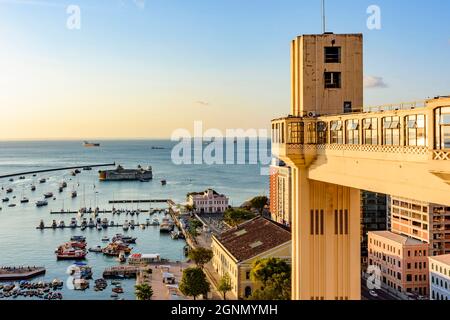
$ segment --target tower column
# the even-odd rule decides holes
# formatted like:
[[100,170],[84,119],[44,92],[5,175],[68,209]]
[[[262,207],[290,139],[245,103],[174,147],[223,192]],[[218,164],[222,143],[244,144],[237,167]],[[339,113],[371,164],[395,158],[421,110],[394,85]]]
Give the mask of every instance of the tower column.
[[293,184],[292,211],[293,209],[292,224],[293,243],[292,248],[292,298],[299,300],[321,299],[328,300],[341,299],[360,300],[360,294],[360,190],[343,186],[310,180],[307,175],[307,169],[293,166],[292,173]]

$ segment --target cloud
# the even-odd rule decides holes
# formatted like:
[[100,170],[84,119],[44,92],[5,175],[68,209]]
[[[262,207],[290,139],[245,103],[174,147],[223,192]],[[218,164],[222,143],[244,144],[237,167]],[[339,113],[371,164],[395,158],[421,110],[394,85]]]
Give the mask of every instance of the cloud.
[[389,86],[383,81],[385,80],[381,77],[373,76],[365,76],[364,79],[364,87],[367,88],[386,88]]
[[196,101],[195,104],[201,106],[210,106],[210,103],[205,101]]

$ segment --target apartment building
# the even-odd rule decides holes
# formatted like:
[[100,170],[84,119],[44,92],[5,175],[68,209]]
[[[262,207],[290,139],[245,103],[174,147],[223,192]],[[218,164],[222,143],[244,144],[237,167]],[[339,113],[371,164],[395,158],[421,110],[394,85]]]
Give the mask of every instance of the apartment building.
[[429,257],[430,272],[429,276],[430,280],[430,300],[450,300],[450,254],[431,257]]

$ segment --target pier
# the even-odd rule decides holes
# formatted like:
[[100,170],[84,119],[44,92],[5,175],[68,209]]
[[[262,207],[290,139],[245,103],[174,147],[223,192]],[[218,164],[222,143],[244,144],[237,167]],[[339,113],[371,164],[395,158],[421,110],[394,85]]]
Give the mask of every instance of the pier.
[[0,268],[0,281],[8,281],[23,280],[32,278],[41,275],[45,274],[46,270],[45,268],[41,267],[2,267],[4,268]]
[[[50,214],[56,215],[61,214],[76,214],[79,212],[77,211],[66,210],[62,211],[50,211]],[[109,213],[113,213],[113,211],[111,210],[101,210],[96,213],[102,214]],[[149,213],[151,210],[143,210],[139,209],[139,213]],[[119,211],[115,211],[116,213],[117,215],[126,214],[126,211],[122,211],[119,213],[117,213]],[[91,212],[86,212],[83,214],[87,215],[95,213],[93,211]],[[162,210],[156,210],[156,209],[151,211],[152,212],[152,213],[157,212]],[[133,211],[135,215],[136,214],[136,210],[128,210],[129,212]]]
[[[79,225],[75,226],[77,227],[72,227],[69,225],[66,226],[62,227],[59,226],[55,227],[49,226],[45,226],[42,228],[38,226],[38,227],[35,228],[39,230],[50,229],[55,229],[53,230],[60,229],[81,229],[81,226]],[[133,224],[135,225],[129,224],[130,228],[132,226],[136,227],[140,227],[141,225],[145,225],[145,227],[149,227],[154,226],[156,227],[160,225],[152,224],[143,223],[139,224]],[[109,223],[107,227],[103,227],[102,230],[98,230],[101,231],[110,228],[119,227],[123,227],[123,224],[119,224],[109,225]],[[91,227],[93,228],[87,227],[85,228],[88,229],[96,229],[96,227]]]
[[144,199],[140,200],[109,200],[108,203],[111,204],[130,203],[169,203],[170,200],[168,199]]
[[30,171],[18,173],[4,175],[0,175],[0,179],[4,178],[8,178],[18,176],[23,176],[33,174],[44,173],[49,172],[60,171],[76,169],[81,169],[87,167],[93,168],[96,167],[100,167],[115,166],[115,163],[112,163],[108,164],[104,164],[84,165],[78,166],[64,167],[49,169],[45,169]]

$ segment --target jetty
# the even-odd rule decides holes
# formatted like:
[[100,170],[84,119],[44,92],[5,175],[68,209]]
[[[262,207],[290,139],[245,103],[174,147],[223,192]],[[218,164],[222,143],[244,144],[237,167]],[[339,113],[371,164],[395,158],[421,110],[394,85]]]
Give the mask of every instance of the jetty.
[[130,203],[169,203],[170,199],[142,199],[140,200],[109,200],[108,203],[111,204]]
[[110,267],[105,269],[103,273],[103,278],[136,278],[139,273],[143,270],[143,268],[138,266],[132,266],[126,265],[128,266],[116,266]]
[[[69,225],[66,226],[62,227],[59,226],[55,227],[49,226],[45,226],[42,228],[38,226],[38,227],[35,228],[39,230],[50,229],[55,229],[53,230],[60,229],[80,229],[81,227],[81,225],[77,225],[76,227],[72,227]],[[105,228],[102,229],[104,229],[118,227],[123,227],[123,224],[117,224],[111,225],[107,224],[109,225]],[[136,227],[140,227],[141,224],[143,224],[147,227],[148,226],[158,226],[156,225],[151,224],[147,225],[146,223],[135,223],[133,226]],[[86,229],[94,229],[96,228],[91,228],[87,227]],[[130,223],[129,226],[132,226]]]
[[60,171],[76,169],[80,169],[88,167],[92,168],[97,167],[102,167],[115,166],[115,163],[110,163],[108,164],[101,164],[85,165],[66,167],[62,167],[49,169],[45,169],[30,171],[23,172],[11,174],[4,175],[0,175],[0,179],[4,178],[8,178],[18,176],[23,176],[33,174],[44,173],[49,172]]
[[[62,211],[50,211],[50,214],[78,214],[78,211],[64,210],[60,210]],[[109,213],[113,213],[113,211],[111,210],[101,210],[96,213],[102,214]],[[149,210],[139,209],[139,212],[142,213],[147,213],[151,212]],[[87,215],[94,213],[93,211],[91,212],[87,211],[87,212],[83,213]],[[122,210],[120,214],[124,214],[127,212]],[[130,208],[129,212],[132,211],[134,211],[136,214],[136,210],[132,210]],[[153,211],[157,212],[159,210],[152,210],[153,213]]]
[[8,281],[23,280],[32,278],[41,275],[45,274],[46,270],[44,267],[1,267],[0,270],[0,281]]

